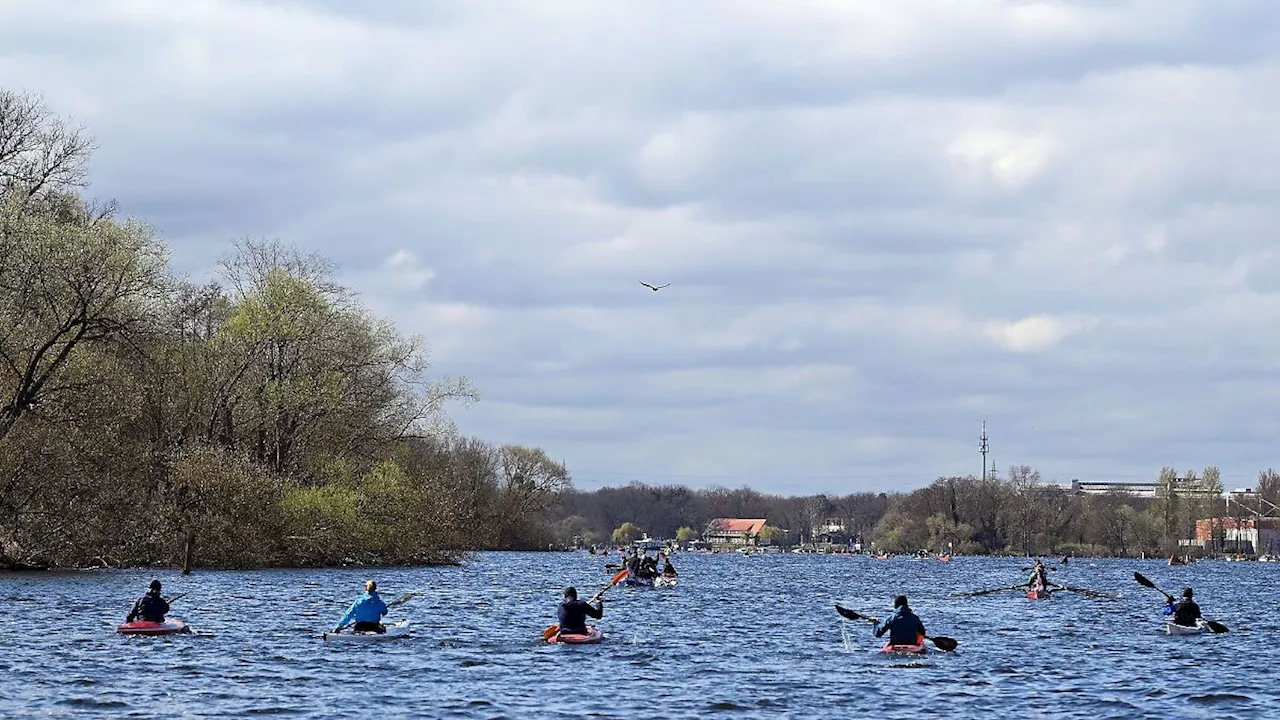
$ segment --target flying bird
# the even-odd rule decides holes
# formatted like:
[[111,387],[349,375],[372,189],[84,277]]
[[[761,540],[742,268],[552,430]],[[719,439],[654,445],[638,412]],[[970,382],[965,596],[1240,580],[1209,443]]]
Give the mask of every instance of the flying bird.
[[664,288],[669,287],[670,283],[658,286],[654,286],[640,280],[640,284],[649,289],[656,292],[657,291]]

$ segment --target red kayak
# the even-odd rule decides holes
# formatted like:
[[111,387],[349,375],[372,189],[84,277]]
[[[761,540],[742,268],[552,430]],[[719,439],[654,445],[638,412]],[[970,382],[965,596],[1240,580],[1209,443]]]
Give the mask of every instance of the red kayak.
[[124,624],[117,627],[115,632],[125,635],[166,635],[180,633],[189,631],[184,622],[179,618],[169,618],[160,623],[145,621],[137,621]]
[[887,645],[881,648],[879,652],[883,653],[898,654],[908,654],[912,655],[923,654],[927,653],[927,647],[923,641],[914,645]]
[[587,626],[587,634],[573,633],[558,633],[548,638],[547,643],[572,644],[596,644],[602,642],[605,636],[602,631],[595,626]]
[[879,652],[883,653],[902,654],[923,654],[927,652],[927,649],[924,636],[918,636],[918,640],[916,644],[888,644],[882,647]]
[[1051,591],[1047,589],[1029,589],[1026,594],[1026,598],[1034,600],[1047,600],[1051,598]]

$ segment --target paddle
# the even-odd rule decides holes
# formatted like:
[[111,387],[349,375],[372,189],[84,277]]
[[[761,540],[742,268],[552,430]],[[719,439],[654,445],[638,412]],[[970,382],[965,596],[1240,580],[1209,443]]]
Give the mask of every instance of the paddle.
[[960,597],[986,595],[1000,592],[1025,589],[1029,586],[1025,583],[1005,587],[988,589],[962,593],[954,595]]
[[[939,650],[947,652],[954,651],[958,645],[958,642],[952,638],[943,636],[926,636],[924,638],[934,643],[935,647]],[[835,606],[837,611],[841,616],[851,620],[861,620],[873,623],[880,623],[879,619],[863,615],[851,609],[844,607],[837,603]]]
[[[1168,603],[1172,604],[1175,601],[1172,595],[1157,586],[1150,580],[1135,570],[1134,575],[1135,580],[1141,585],[1156,590],[1165,596]],[[1229,631],[1228,627],[1221,623],[1202,618],[1211,631],[1215,633],[1224,633]]]
[[[627,577],[629,570],[623,569],[612,577],[610,583],[603,588],[588,600],[588,603],[593,602],[601,598],[605,592]],[[559,632],[560,627],[559,623],[554,623],[544,630],[542,634],[544,640],[549,640]]]

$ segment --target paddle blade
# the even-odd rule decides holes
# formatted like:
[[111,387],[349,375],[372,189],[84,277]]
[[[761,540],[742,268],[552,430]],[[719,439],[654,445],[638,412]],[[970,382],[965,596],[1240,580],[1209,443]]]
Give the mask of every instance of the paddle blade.
[[843,617],[850,620],[860,620],[875,623],[879,623],[878,619],[866,616],[850,609],[844,607],[837,603],[835,606],[838,613]]
[[836,611],[843,617],[852,620],[856,620],[863,619],[861,615],[855,611],[844,607],[837,603],[835,606]]
[[610,582],[610,586],[615,585],[625,579],[629,575],[629,570],[623,569],[613,576]]
[[1134,579],[1140,584],[1146,587],[1154,589],[1158,589],[1153,582],[1135,570],[1134,575]]
[[560,627],[558,623],[551,625],[543,631],[542,636],[544,640],[549,640],[558,633]]
[[1221,623],[1214,621],[1206,621],[1206,623],[1212,632],[1217,633],[1225,633],[1229,631],[1228,627]]
[[939,650],[946,652],[954,651],[958,647],[958,642],[953,638],[942,636],[928,638],[935,646]]

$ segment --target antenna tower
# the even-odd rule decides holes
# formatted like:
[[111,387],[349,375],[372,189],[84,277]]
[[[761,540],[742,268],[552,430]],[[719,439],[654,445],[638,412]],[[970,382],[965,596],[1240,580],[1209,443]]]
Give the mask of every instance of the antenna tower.
[[984,480],[988,479],[987,462],[987,456],[989,449],[988,438],[986,428],[986,422],[983,420],[979,449],[983,459],[983,470],[982,479]]

